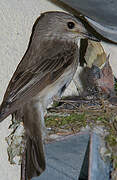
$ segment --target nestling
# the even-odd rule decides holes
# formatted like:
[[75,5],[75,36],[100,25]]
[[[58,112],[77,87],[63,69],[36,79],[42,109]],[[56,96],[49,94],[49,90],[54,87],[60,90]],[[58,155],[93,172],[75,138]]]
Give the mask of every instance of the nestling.
[[0,107],[0,122],[2,122],[5,118],[11,114],[17,116],[19,115],[22,120],[24,124],[26,140],[25,155],[25,171],[22,176],[22,180],[25,175],[25,179],[31,179],[32,177],[40,175],[45,169],[45,159],[43,147],[42,137],[42,133],[45,128],[44,121],[44,114],[46,107],[47,109],[48,104],[52,102],[55,96],[60,97],[62,93],[71,81],[76,71],[78,64],[79,52],[77,43],[78,39],[83,38],[89,38],[93,40],[96,40],[86,29],[80,20],[69,14],[62,12],[47,12],[42,14],[36,21],[33,27],[31,36],[28,48],[11,79],[8,86],[2,103]]

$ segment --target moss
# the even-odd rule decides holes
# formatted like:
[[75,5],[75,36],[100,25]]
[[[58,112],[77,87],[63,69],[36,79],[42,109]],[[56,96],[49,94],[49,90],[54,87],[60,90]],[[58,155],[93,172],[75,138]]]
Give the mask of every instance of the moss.
[[79,132],[81,129],[82,128],[87,126],[87,125],[91,128],[92,128],[96,126],[102,126],[106,130],[107,134],[105,137],[105,139],[108,149],[109,152],[111,152],[111,157],[113,161],[113,166],[116,170],[117,166],[117,124],[117,112],[116,107],[109,107],[104,105],[99,108],[88,108],[84,106],[78,108],[73,110],[74,111],[66,111],[67,113],[67,117],[66,115],[64,116],[65,111],[63,109],[58,113],[62,113],[58,115],[54,115],[55,111],[50,115],[45,118],[46,122],[46,126],[49,127],[54,128],[56,133],[57,131],[61,129],[73,131],[73,133]]
[[46,126],[49,127],[54,128],[52,127],[59,128],[72,129],[72,126],[73,128],[75,124],[76,129],[82,126],[85,127],[87,123],[86,121],[85,114],[83,113],[80,114],[76,113],[70,113],[72,114],[68,114],[68,116],[58,116],[60,115],[56,116],[52,116],[52,115],[45,118]]
[[117,141],[116,143],[116,138],[113,134],[109,133],[106,137],[105,140],[110,144],[108,145],[112,146],[116,145]]

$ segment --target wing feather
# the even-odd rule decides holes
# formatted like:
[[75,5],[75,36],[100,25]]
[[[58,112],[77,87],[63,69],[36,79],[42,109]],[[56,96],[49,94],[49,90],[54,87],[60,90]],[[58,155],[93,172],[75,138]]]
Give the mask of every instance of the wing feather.
[[[34,96],[46,86],[56,80],[63,72],[65,68],[73,62],[76,55],[77,50],[78,51],[77,47],[78,46],[73,43],[65,43],[67,44],[57,42],[57,49],[51,45],[43,51],[45,52],[40,54],[42,56],[38,56],[32,52],[33,56],[29,56],[26,54],[18,66],[9,84],[4,97],[3,104],[4,102],[7,104],[11,104],[19,100],[21,101],[26,100]],[[24,61],[27,62],[31,62],[26,64],[24,69]],[[29,58],[28,61],[27,61],[27,57]]]

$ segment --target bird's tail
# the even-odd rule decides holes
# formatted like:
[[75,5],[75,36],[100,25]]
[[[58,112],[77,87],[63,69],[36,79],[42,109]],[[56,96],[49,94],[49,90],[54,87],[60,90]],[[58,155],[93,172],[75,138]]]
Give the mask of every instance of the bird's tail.
[[26,144],[24,154],[22,159],[22,163],[21,180],[29,180],[33,177],[38,176],[45,170],[45,157],[43,143],[42,139],[41,120],[41,112],[35,106],[35,102],[33,105],[33,102],[28,102],[23,108],[23,112],[24,124],[26,135]]
[[25,150],[24,154],[22,158],[21,173],[21,180],[31,180],[32,177],[39,176],[45,169],[45,158],[42,145],[40,145],[40,139],[38,138],[33,138],[33,139],[29,137],[27,137],[26,149]]
[[24,122],[26,140],[25,149],[22,157],[21,174],[21,180],[31,180],[32,177],[39,176],[45,169],[46,164],[45,161],[44,149],[43,145],[41,129],[41,111],[39,112],[40,111],[36,108],[35,107],[35,102],[33,105],[33,102],[30,102],[26,104],[28,105],[23,106],[23,108],[18,110],[14,113],[7,108],[3,108],[5,107],[2,105],[0,107],[0,122],[1,122],[10,114],[14,115],[15,116],[14,118],[18,120],[18,119],[22,119]]

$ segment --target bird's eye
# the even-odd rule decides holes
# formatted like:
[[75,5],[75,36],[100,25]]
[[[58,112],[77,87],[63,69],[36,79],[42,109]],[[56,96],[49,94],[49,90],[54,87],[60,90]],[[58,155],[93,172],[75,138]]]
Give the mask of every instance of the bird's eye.
[[72,22],[68,22],[67,25],[69,29],[73,29],[75,27],[75,23],[71,21]]

